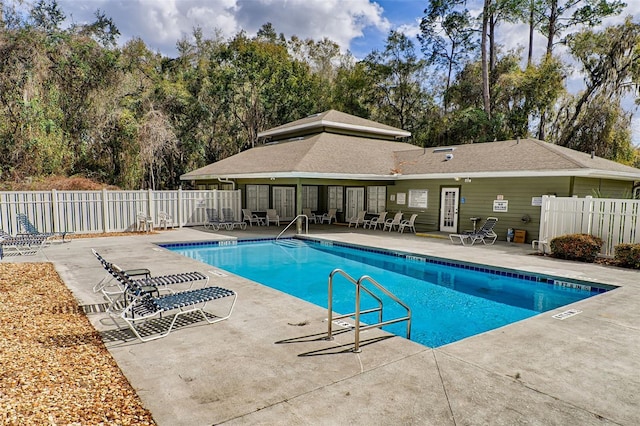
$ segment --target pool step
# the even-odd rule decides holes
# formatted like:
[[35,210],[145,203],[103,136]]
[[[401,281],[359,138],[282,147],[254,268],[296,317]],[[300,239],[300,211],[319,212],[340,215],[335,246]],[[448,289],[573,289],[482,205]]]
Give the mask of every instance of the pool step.
[[303,247],[307,245],[303,242],[297,239],[279,239],[281,240],[276,240],[275,243],[276,244],[287,247],[297,248],[298,247]]

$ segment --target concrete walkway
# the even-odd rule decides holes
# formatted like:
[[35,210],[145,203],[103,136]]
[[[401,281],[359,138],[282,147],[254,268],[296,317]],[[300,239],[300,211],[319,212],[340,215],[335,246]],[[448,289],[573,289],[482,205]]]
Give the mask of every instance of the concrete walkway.
[[[405,251],[618,285],[616,290],[570,305],[582,313],[560,321],[551,317],[566,307],[435,349],[375,330],[362,333],[362,353],[353,353],[353,332],[340,333],[334,341],[324,341],[326,310],[234,275],[212,277],[212,284],[236,290],[240,297],[231,319],[213,325],[198,324],[178,330],[163,339],[142,344],[114,325],[104,313],[88,314],[91,323],[103,333],[107,347],[159,425],[263,424],[312,425],[354,424],[371,425],[507,425],[522,424],[567,425],[640,424],[640,272],[531,255],[531,247],[498,242],[495,246],[454,247],[448,240],[332,226],[312,226],[311,236]],[[180,229],[142,236],[76,239],[69,243],[51,246],[37,256],[9,257],[2,261],[51,261],[82,305],[102,304],[103,300],[90,289],[105,273],[89,250],[94,247],[106,258],[126,268],[148,267],[154,275],[192,270],[210,271],[214,268],[157,247],[154,243],[275,235],[274,227],[243,231],[211,233],[198,229]]]

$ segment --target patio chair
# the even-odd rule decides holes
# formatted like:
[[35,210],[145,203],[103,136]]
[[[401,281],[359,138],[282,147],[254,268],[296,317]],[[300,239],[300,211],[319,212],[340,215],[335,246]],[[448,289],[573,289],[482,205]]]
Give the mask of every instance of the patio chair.
[[386,219],[387,211],[380,213],[378,216],[371,219],[365,220],[363,227],[366,228],[373,229],[377,229],[378,225],[381,229],[384,227],[384,223]]
[[[123,281],[122,274],[126,275],[128,279],[141,287],[141,291],[148,293],[159,295],[161,290],[165,291],[174,292],[168,287],[183,284],[186,286],[183,290],[191,290],[196,282],[203,281],[203,287],[207,287],[209,280],[209,276],[196,271],[151,277],[150,269],[144,268],[130,269],[124,270],[117,265],[106,260],[93,248],[92,252],[107,272],[107,276],[103,278],[100,282],[93,286],[93,291],[96,293],[101,292],[110,304],[108,311],[114,311],[117,304],[122,301],[125,307],[128,301],[123,299],[125,292],[127,283]],[[143,278],[132,279],[137,276],[141,276]]]
[[333,208],[330,208],[327,213],[323,214],[320,218],[320,222],[321,224],[327,222],[329,225],[333,219],[334,223],[337,219],[336,217],[337,209]]
[[307,216],[307,217],[310,222],[317,223],[318,217],[313,213],[312,213],[310,208],[303,208],[302,211],[305,216]]
[[235,228],[240,228],[241,230],[245,230],[247,225],[244,221],[236,221],[235,217],[235,213],[233,209],[229,208],[222,208],[223,216],[223,225],[224,223],[229,231]]
[[158,214],[158,227],[166,230],[169,227],[174,228],[174,223],[172,218],[167,212],[161,211]]
[[259,226],[264,225],[264,220],[256,214],[255,214],[249,209],[242,209],[243,217],[244,222],[248,222],[251,227],[254,223]]
[[[112,317],[124,320],[135,335],[143,342],[154,340],[167,336],[172,330],[181,316],[199,312],[207,323],[212,324],[228,319],[231,315],[237,299],[237,295],[234,291],[219,287],[207,287],[157,296],[145,291],[142,284],[146,284],[148,280],[133,280],[123,271],[118,271],[119,279],[126,287],[126,298],[132,301],[117,315],[110,312]],[[231,297],[229,309],[221,316],[205,310],[210,302]],[[173,317],[166,329],[158,334],[150,334],[157,332],[169,320],[161,319],[162,313],[173,313]]]
[[14,254],[19,255],[35,255],[45,246],[49,237],[45,235],[23,235],[13,236],[0,229],[0,260],[6,255],[10,255]]
[[493,230],[498,220],[496,217],[488,217],[482,227],[476,231],[471,231],[460,234],[449,234],[450,241],[455,244],[459,242],[463,245],[474,245],[476,242],[481,241],[486,245],[493,245],[497,239],[497,235]]
[[387,219],[384,223],[383,231],[389,230],[389,232],[399,227],[401,222],[402,222],[403,213],[401,212],[397,212],[392,219]]
[[[40,232],[35,226],[28,218],[25,214],[21,213],[17,213],[16,217],[17,217],[18,222],[23,231],[21,235],[42,236],[54,238],[62,237],[61,242],[65,242],[66,236],[74,232]],[[51,241],[51,239],[47,239],[47,243]]]
[[136,216],[136,227],[137,231],[141,231],[152,232],[154,226],[153,219],[144,212],[138,212]]
[[415,226],[415,219],[417,218],[418,214],[412,214],[409,220],[404,220],[400,223],[398,231],[402,234],[404,232],[405,228],[408,228],[411,232],[416,233]]
[[348,220],[348,227],[351,227],[352,223],[355,227],[356,228],[360,225],[364,225],[366,212],[365,210],[362,210],[357,213],[357,215],[353,217]]
[[279,219],[279,215],[278,215],[276,210],[274,209],[267,209],[266,212],[266,222],[268,227],[270,223],[275,223],[278,227],[280,224]]

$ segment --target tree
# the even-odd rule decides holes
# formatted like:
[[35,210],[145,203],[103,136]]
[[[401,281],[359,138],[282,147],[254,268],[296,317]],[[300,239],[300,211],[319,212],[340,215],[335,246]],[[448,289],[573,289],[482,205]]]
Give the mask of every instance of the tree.
[[[447,2],[431,1],[428,8],[424,10],[425,16],[421,19],[420,26],[421,33],[417,36],[422,46],[422,51],[427,57],[428,63],[445,68],[446,72],[444,92],[447,93],[455,72],[459,72],[463,63],[475,47],[474,34],[469,13],[465,8],[463,11],[452,9],[462,3],[459,1]],[[443,95],[443,106],[446,114],[448,108],[447,97]]]
[[422,87],[422,83],[425,79],[425,61],[417,58],[413,42],[405,35],[399,32],[391,31],[387,39],[387,43],[383,52],[374,51],[364,59],[365,66],[373,79],[372,98],[375,103],[372,118],[409,131],[414,132],[419,129],[422,116],[428,108],[430,103],[430,98]]
[[558,144],[575,148],[586,151],[595,150],[599,152],[606,152],[606,148],[586,147],[580,141],[578,135],[582,133],[581,128],[585,125],[589,126],[589,121],[584,121],[583,117],[592,113],[584,113],[585,109],[596,108],[600,105],[607,105],[608,111],[619,111],[614,105],[620,105],[622,96],[633,87],[628,84],[633,77],[634,70],[640,62],[640,25],[627,19],[624,24],[613,27],[609,27],[600,32],[584,30],[567,38],[567,42],[573,55],[580,61],[585,78],[586,87],[559,115],[562,119],[558,124],[554,138]]

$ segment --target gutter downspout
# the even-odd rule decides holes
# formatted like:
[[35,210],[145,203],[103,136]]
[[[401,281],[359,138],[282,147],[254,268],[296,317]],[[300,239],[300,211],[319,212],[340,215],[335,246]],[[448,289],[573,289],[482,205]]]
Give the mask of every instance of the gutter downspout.
[[232,190],[235,190],[235,182],[226,178],[224,178],[218,177],[218,181],[222,183],[231,184],[232,186]]

